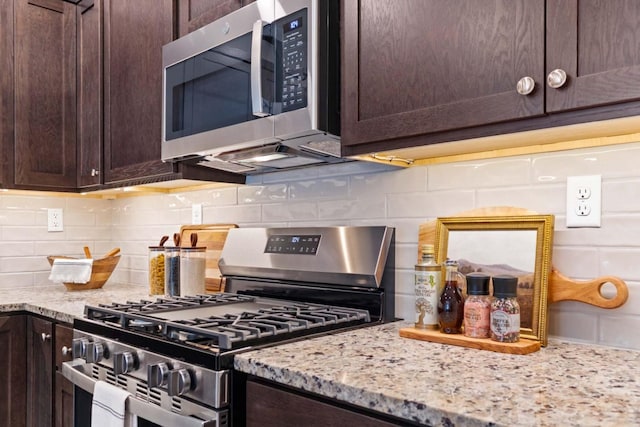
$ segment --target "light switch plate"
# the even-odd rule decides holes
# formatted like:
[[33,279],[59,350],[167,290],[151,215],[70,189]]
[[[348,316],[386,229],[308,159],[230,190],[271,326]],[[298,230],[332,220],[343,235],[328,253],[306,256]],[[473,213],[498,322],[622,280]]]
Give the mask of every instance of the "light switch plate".
[[202,204],[193,204],[192,207],[192,224],[194,225],[198,225],[202,224],[202,215],[203,217],[202,210]]
[[48,216],[48,232],[59,232],[63,231],[63,210],[58,208],[51,208],[47,210]]

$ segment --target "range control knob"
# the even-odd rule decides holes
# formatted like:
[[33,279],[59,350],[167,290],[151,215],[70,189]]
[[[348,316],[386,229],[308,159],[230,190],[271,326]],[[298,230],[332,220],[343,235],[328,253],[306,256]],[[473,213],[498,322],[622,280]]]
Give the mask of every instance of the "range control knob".
[[99,342],[92,342],[87,345],[87,353],[85,359],[87,363],[96,363],[100,362],[103,358],[108,356],[105,348],[103,344]]
[[115,375],[125,374],[134,370],[138,368],[138,363],[137,358],[132,352],[126,351],[114,353],[114,364],[113,366]]
[[74,359],[79,358],[85,358],[87,353],[87,347],[90,341],[86,338],[76,338],[72,340],[72,354]]
[[168,387],[167,391],[170,396],[178,396],[182,395],[187,392],[191,389],[191,376],[187,369],[182,368],[170,371],[168,375]]
[[147,368],[147,380],[149,388],[159,387],[166,386],[170,369],[168,365],[164,362],[160,362],[160,363],[148,365]]

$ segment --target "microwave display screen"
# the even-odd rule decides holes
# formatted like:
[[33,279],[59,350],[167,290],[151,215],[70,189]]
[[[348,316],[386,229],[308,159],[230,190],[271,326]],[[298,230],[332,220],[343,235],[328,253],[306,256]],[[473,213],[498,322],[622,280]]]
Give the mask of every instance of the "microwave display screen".
[[298,29],[302,27],[302,18],[298,18],[289,22],[284,25],[284,31],[285,33]]

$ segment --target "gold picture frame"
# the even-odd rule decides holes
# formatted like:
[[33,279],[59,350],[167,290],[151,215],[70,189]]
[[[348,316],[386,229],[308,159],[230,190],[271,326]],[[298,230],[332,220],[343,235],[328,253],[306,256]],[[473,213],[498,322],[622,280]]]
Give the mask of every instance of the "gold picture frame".
[[435,239],[436,258],[441,264],[448,258],[459,260],[459,272],[466,274],[473,271],[482,271],[489,275],[510,274],[518,277],[518,298],[521,308],[521,338],[536,340],[544,347],[547,343],[547,303],[549,278],[551,271],[551,259],[554,215],[519,215],[513,216],[460,217],[448,217],[438,218],[436,222]]

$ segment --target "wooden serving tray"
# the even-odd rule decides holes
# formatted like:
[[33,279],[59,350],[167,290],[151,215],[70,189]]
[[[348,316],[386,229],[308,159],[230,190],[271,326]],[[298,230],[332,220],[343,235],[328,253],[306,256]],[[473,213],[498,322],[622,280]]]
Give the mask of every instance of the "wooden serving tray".
[[184,225],[180,228],[181,246],[186,246],[191,241],[190,237],[192,233],[196,233],[198,237],[196,246],[206,246],[206,251],[205,290],[210,293],[223,292],[224,288],[221,278],[221,274],[218,266],[218,262],[229,230],[238,226],[234,224],[205,224],[201,225]]
[[492,340],[488,338],[483,339],[466,337],[462,334],[446,334],[436,330],[432,330],[418,329],[413,327],[401,328],[398,334],[402,337],[432,342],[466,347],[503,353],[522,355],[529,354],[538,351],[541,347],[541,342],[528,339],[521,339],[517,342],[513,343],[503,343]]

